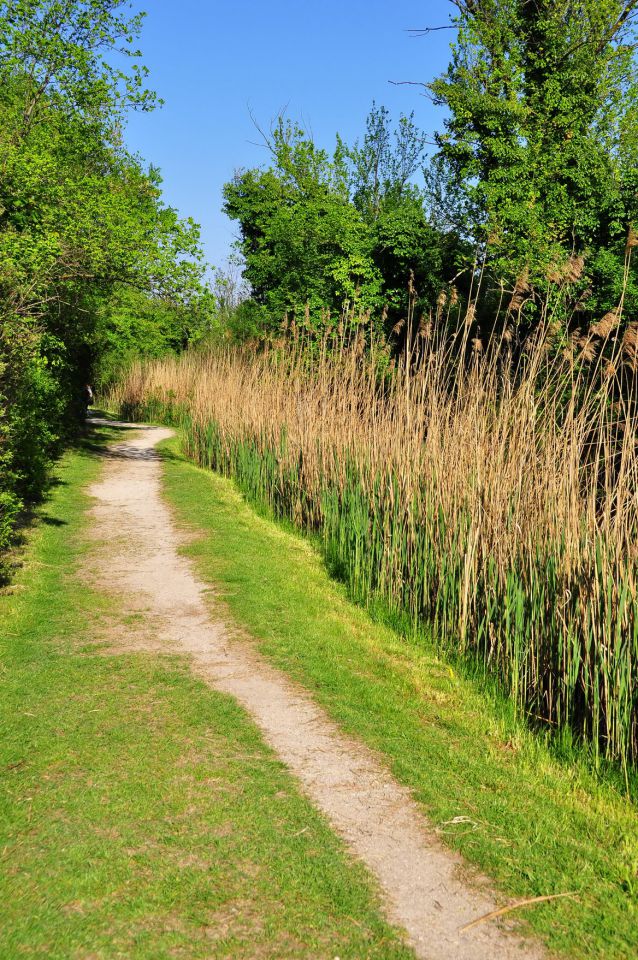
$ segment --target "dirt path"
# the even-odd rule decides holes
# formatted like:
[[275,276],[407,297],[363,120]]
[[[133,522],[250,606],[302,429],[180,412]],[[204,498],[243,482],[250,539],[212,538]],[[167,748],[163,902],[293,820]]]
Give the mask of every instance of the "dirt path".
[[253,718],[267,741],[297,777],[307,795],[321,809],[354,854],[366,864],[382,888],[388,918],[404,928],[417,957],[432,960],[536,960],[544,955],[540,948],[522,942],[490,921],[460,935],[458,928],[494,909],[495,904],[483,890],[472,889],[460,878],[461,859],[440,846],[407,790],[396,782],[368,749],[343,735],[307,694],[266,663],[248,643],[229,636],[223,624],[212,620],[204,599],[207,588],[196,578],[188,561],[178,553],[180,538],[160,494],[161,464],[153,447],[172,432],[156,428],[138,428],[132,439],[110,450],[101,481],[90,490],[97,502],[92,510],[100,567],[109,578],[99,585],[118,595],[127,613],[144,614],[119,643],[129,648],[188,653],[194,668],[211,686],[236,698]]

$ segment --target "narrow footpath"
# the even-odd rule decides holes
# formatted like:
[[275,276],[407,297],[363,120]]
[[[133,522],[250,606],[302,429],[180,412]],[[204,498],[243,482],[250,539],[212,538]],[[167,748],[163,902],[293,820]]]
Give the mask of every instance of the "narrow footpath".
[[525,942],[494,921],[481,923],[462,933],[461,928],[497,908],[486,884],[470,886],[461,878],[462,861],[440,844],[407,790],[396,782],[368,748],[341,733],[309,695],[264,661],[247,640],[212,618],[206,604],[207,585],[197,579],[188,560],[179,554],[181,537],[161,496],[161,460],[154,447],[172,432],[161,428],[135,427],[131,439],[108,450],[100,481],[91,488],[94,547],[97,562],[89,565],[102,579],[96,585],[116,596],[125,614],[131,614],[131,627],[112,641],[117,648],[187,654],[197,675],[216,690],[233,696],[257,724],[263,735],[351,851],[369,869],[382,891],[388,920],[404,928],[416,956],[425,960],[533,960],[546,956],[539,946]]

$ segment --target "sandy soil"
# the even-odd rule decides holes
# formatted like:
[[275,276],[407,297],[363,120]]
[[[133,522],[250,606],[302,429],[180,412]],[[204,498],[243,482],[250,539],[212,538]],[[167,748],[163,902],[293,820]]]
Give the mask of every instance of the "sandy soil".
[[114,647],[188,654],[195,671],[213,687],[236,698],[256,722],[264,736],[299,781],[303,790],[326,816],[354,855],[363,861],[379,883],[388,919],[404,928],[416,956],[430,960],[499,960],[543,958],[543,950],[490,921],[461,934],[458,928],[496,908],[481,878],[469,885],[461,859],[442,847],[412,798],[365,746],[343,735],[305,691],[297,687],[263,660],[253,646],[213,620],[204,597],[209,588],[197,579],[187,559],[179,555],[180,535],[160,494],[161,463],[153,447],[172,432],[165,429],[138,427],[130,440],[109,450],[101,480],[90,490],[96,502],[92,510],[95,547],[100,562],[88,566],[105,572],[99,587],[117,595],[125,613],[138,614],[132,627],[112,638]]

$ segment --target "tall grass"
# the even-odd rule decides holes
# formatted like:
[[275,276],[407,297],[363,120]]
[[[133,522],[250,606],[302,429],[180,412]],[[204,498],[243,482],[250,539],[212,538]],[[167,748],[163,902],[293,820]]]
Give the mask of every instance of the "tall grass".
[[234,477],[249,497],[300,526],[320,531],[328,561],[341,572],[358,601],[382,600],[391,611],[431,625],[435,638],[456,654],[472,657],[501,680],[518,706],[531,716],[591,744],[596,755],[620,760],[625,768],[638,762],[638,600],[636,596],[638,510],[638,437],[630,403],[617,396],[601,369],[599,378],[581,378],[572,352],[551,358],[542,339],[514,364],[503,340],[492,350],[453,341],[435,343],[424,329],[398,365],[381,375],[379,357],[358,338],[347,348],[328,337],[310,352],[301,345],[261,352],[234,350],[200,353],[134,367],[111,398],[126,416],[180,422],[184,430],[188,452],[198,463]]

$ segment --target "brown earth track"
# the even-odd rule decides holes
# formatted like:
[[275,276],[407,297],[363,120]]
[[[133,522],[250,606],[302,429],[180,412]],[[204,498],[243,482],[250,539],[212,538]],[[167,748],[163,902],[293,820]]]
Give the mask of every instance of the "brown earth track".
[[298,780],[304,792],[325,815],[353,854],[365,863],[381,888],[387,919],[404,928],[415,955],[424,960],[537,960],[546,956],[541,947],[492,922],[482,924],[463,934],[461,926],[495,909],[497,905],[481,877],[468,883],[462,860],[440,844],[408,790],[395,781],[377,757],[362,744],[344,735],[307,693],[269,665],[249,643],[212,618],[204,596],[209,589],[197,579],[187,559],[178,553],[181,539],[161,494],[161,463],[153,448],[172,432],[161,428],[137,427],[132,438],[108,451],[101,480],[90,490],[95,502],[91,512],[99,562],[91,567],[104,571],[99,586],[118,596],[124,613],[138,614],[128,633],[112,638],[116,648],[178,653],[188,655],[196,673],[214,688],[236,698],[259,727],[264,737]]

